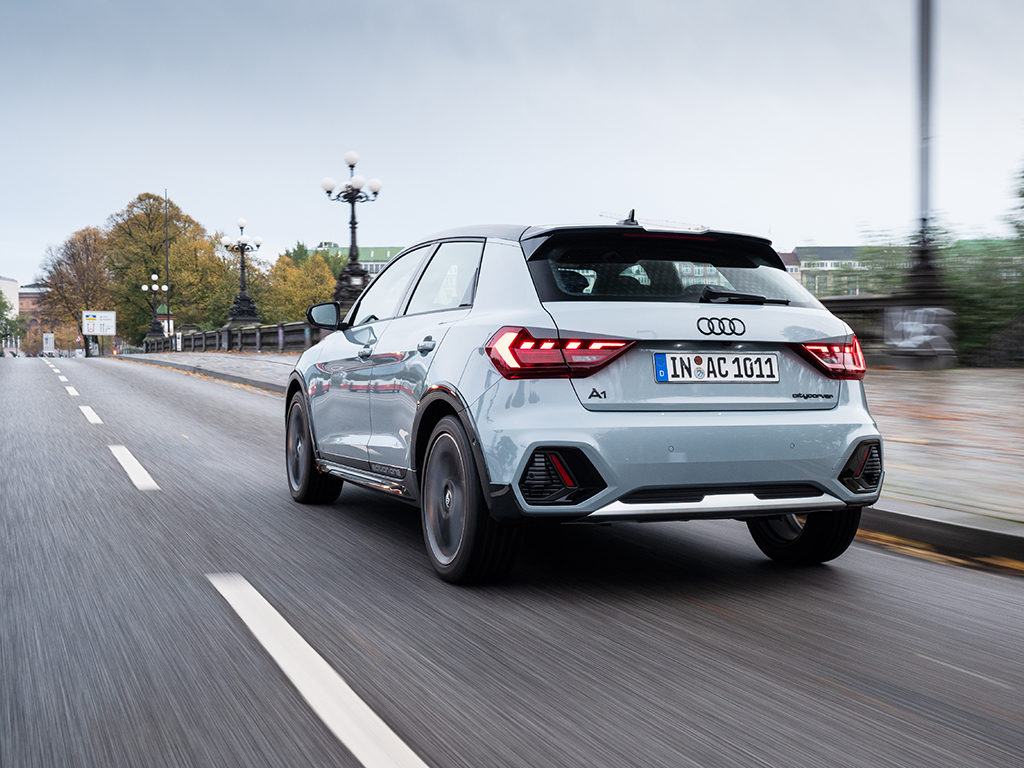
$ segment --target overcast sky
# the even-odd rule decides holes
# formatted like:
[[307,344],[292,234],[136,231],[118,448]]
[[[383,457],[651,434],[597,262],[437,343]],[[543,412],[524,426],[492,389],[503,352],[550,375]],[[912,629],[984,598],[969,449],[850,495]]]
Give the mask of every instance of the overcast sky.
[[[801,245],[845,245],[869,242],[876,231],[905,235],[917,221],[916,0],[507,0],[289,0],[154,0],[1,0],[0,5],[0,274],[27,283],[37,276],[45,250],[84,226],[99,226],[141,192],[164,193],[209,230],[231,230],[240,215],[265,239],[262,255],[272,257],[295,242],[348,241],[346,205],[327,202],[319,185],[322,176],[346,177],[345,151],[360,152],[359,174],[385,181],[379,201],[359,207],[361,245],[402,245],[440,229],[474,223],[606,222],[635,206],[639,218],[697,224],[770,236],[781,251]],[[933,203],[938,218],[961,235],[1006,234],[1017,174],[1024,163],[1024,7],[1020,0],[936,0]]]

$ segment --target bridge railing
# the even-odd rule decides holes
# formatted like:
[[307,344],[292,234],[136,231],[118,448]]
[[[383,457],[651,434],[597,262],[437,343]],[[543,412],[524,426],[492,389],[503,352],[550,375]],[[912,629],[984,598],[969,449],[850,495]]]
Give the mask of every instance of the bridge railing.
[[[302,321],[294,322],[181,333],[181,352],[221,351],[270,352],[301,351],[320,340],[320,330]],[[145,339],[143,345],[145,352],[156,352],[179,351],[174,349],[175,340],[169,337]]]

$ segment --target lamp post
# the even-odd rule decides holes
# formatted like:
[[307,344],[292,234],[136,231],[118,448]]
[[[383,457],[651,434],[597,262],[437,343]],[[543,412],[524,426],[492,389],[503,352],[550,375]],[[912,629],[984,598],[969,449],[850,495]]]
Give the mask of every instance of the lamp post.
[[236,222],[241,234],[233,240],[230,236],[224,236],[221,241],[221,245],[227,250],[240,254],[240,289],[233,302],[225,328],[254,325],[260,322],[255,302],[247,292],[246,273],[246,255],[258,250],[263,242],[261,237],[251,237],[243,233],[247,222],[243,217]]
[[[350,178],[340,186],[333,178],[327,177],[322,180],[321,185],[330,200],[346,202],[350,205],[350,243],[348,263],[344,269],[338,273],[333,299],[349,306],[356,300],[365,285],[367,273],[358,262],[359,256],[356,233],[357,228],[356,203],[375,201],[382,186],[381,180],[376,178],[366,181],[361,175],[355,175],[354,169],[359,159],[357,152],[350,151],[343,157],[349,168]],[[363,191],[364,185],[368,191]]]
[[930,185],[932,36],[932,0],[918,0],[918,30],[919,164],[920,231],[912,265],[907,277],[903,292],[905,297],[922,306],[943,306],[949,303],[948,293],[942,285],[940,271],[935,262],[930,237]]
[[152,291],[152,305],[153,309],[151,321],[145,338],[150,339],[163,338],[165,334],[163,326],[158,318],[158,297],[162,291],[165,296],[168,289],[166,284],[160,285],[158,282],[158,275],[154,273],[151,276],[152,283],[141,285],[141,290],[145,293]]

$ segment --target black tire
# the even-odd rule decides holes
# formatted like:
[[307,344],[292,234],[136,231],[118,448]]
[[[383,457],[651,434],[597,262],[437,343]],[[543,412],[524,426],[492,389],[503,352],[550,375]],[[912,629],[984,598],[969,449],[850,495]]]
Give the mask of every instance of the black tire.
[[432,432],[424,459],[421,492],[421,517],[424,539],[429,560],[437,573],[444,581],[463,584],[492,580],[504,574],[513,561],[518,537],[518,528],[513,522],[496,520],[490,516],[481,488],[477,468],[468,437],[456,417],[443,417]]
[[313,444],[305,402],[299,393],[292,397],[287,411],[286,426],[286,470],[290,492],[295,501],[306,504],[329,504],[336,500],[341,491],[343,483],[342,479],[322,472],[316,467]]
[[815,565],[834,559],[847,550],[857,533],[861,516],[861,508],[855,507],[842,510],[810,513],[802,516],[788,515],[752,519],[747,521],[748,528],[757,546],[771,559],[791,565]]

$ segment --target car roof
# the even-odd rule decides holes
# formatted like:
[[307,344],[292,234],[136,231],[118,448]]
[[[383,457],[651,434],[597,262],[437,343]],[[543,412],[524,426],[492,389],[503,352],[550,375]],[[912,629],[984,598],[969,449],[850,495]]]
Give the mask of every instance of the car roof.
[[547,235],[560,231],[634,231],[638,230],[654,234],[699,235],[721,236],[747,240],[764,244],[770,244],[771,240],[759,236],[729,231],[704,228],[682,229],[645,227],[641,225],[606,224],[523,225],[519,224],[490,224],[458,227],[438,232],[417,241],[417,245],[444,239],[471,238],[505,239],[514,241],[530,239]]
[[785,269],[785,265],[771,246],[770,239],[757,236],[707,228],[679,229],[660,227],[645,227],[639,224],[619,224],[579,224],[530,226],[518,224],[499,224],[468,226],[451,229],[436,233],[417,242],[413,247],[441,240],[479,238],[523,241],[547,236],[561,232],[587,232],[595,234],[616,232],[639,231],[654,235],[710,237],[739,243],[743,242],[768,249],[775,255],[776,267]]

